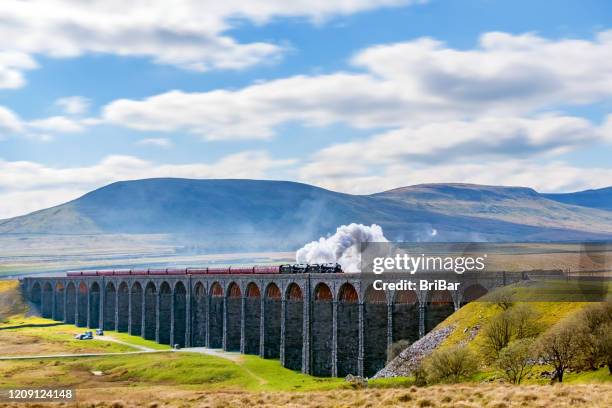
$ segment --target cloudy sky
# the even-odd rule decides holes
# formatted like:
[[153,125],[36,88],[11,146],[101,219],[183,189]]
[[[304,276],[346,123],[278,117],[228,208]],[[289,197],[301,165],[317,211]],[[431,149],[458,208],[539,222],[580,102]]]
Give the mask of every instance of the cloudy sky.
[[430,182],[458,182],[529,186],[545,192],[578,190],[612,185],[612,5],[609,1],[383,0],[132,0],[4,0],[0,2],[0,220],[57,204],[114,181],[149,177],[250,178],[297,180],[344,192],[369,193],[400,186]]

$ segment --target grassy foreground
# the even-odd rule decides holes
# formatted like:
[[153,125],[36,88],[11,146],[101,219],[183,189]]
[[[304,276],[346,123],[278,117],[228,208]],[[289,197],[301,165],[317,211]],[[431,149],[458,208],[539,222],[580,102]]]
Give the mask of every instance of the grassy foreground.
[[[9,298],[13,301],[0,318],[0,355],[4,355],[11,344],[23,353],[38,354],[42,351],[79,353],[88,351],[115,352],[135,351],[137,345],[165,352],[91,357],[60,357],[36,360],[0,360],[0,388],[15,387],[72,387],[77,389],[78,406],[113,407],[212,407],[327,407],[392,407],[396,406],[433,407],[605,407],[612,406],[612,386],[604,370],[568,375],[564,384],[550,385],[531,384],[516,386],[501,383],[486,372],[479,373],[467,383],[414,387],[412,378],[399,378],[371,381],[367,389],[355,389],[342,379],[312,377],[283,368],[277,360],[267,360],[245,355],[230,359],[197,353],[167,351],[169,347],[123,333],[107,332],[108,336],[126,343],[122,344],[99,340],[79,341],[72,339],[72,334],[83,330],[70,325],[56,324],[48,319],[27,316],[26,307],[18,296],[16,282],[0,282],[0,298]],[[444,323],[462,326],[446,340],[450,344],[469,340],[471,328],[486,320],[489,313],[486,303],[475,302],[463,308]],[[580,308],[580,304],[543,304],[539,307],[548,312],[544,319],[551,324]],[[19,404],[11,406],[19,407],[40,405]],[[0,407],[12,405],[0,403]]]

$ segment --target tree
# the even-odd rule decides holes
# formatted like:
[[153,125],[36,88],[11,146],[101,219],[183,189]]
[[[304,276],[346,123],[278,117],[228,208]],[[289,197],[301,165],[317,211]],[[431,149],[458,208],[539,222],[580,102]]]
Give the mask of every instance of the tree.
[[498,356],[500,351],[508,345],[512,337],[512,321],[510,313],[506,310],[493,317],[484,328],[483,333],[483,350],[485,355],[490,361],[494,361]]
[[607,366],[609,370],[609,374],[612,375],[612,322],[607,322],[599,327],[596,333],[596,340],[598,348],[598,352],[604,362]]
[[514,304],[514,293],[511,288],[504,287],[496,290],[488,294],[483,300],[493,303],[503,311],[510,309]]
[[424,363],[428,383],[445,382],[457,382],[470,376],[475,373],[478,367],[478,361],[472,352],[466,346],[456,346],[448,348],[436,350],[428,357]]
[[524,339],[537,336],[541,330],[538,322],[539,314],[534,310],[530,304],[526,303],[521,303],[513,306],[509,311],[513,334],[516,339]]
[[606,328],[609,328],[612,323],[612,316],[608,303],[597,303],[585,307],[573,317],[576,330],[576,340],[579,352],[571,367],[578,369],[589,369],[593,370],[599,367],[602,363],[607,364],[608,356],[606,351],[607,345],[606,339],[607,335]]
[[533,350],[534,340],[530,339],[520,339],[512,342],[499,353],[499,357],[496,361],[496,367],[500,370],[507,380],[514,384],[520,384],[524,377],[529,374],[535,363],[535,354]]
[[555,371],[553,379],[562,382],[564,373],[571,365],[575,361],[576,357],[579,353],[578,336],[578,328],[574,319],[566,319],[551,328],[541,336],[539,342],[540,356],[545,363],[551,365]]

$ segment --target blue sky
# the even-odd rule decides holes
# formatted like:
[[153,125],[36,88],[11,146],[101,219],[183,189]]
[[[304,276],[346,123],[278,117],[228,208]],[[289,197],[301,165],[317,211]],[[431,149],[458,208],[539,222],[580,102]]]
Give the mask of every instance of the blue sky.
[[212,2],[184,0],[134,4],[126,8],[114,0],[83,2],[67,0],[33,2],[5,1],[0,6],[0,193],[0,219],[61,203],[116,180],[150,177],[244,178],[291,179],[351,193],[367,193],[423,182],[460,182],[530,186],[542,191],[570,191],[612,185],[612,47],[612,5],[606,1],[414,1],[396,0],[304,1],[286,2],[273,0]]

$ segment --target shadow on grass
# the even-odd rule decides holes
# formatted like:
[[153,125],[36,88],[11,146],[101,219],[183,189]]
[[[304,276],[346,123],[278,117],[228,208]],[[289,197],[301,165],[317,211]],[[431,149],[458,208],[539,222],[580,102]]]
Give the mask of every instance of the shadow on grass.
[[59,323],[34,324],[29,324],[10,326],[0,327],[0,331],[3,330],[15,329],[26,328],[32,328],[49,327],[61,325],[63,325],[66,323],[57,322]]

